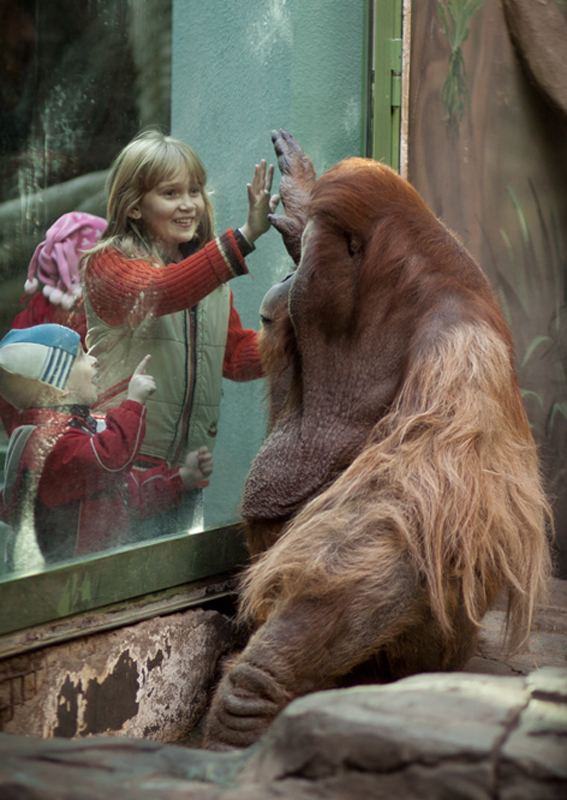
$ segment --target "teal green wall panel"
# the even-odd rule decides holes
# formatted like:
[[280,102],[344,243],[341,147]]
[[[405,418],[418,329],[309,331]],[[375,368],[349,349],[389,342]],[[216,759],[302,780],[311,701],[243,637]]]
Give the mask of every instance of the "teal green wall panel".
[[[283,127],[291,132],[314,161],[319,174],[345,156],[360,155],[364,4],[363,0],[216,0],[178,0],[174,1],[173,46],[172,132],[196,148],[208,171],[218,231],[244,223],[247,206],[245,184],[251,179],[254,165],[261,157],[275,161],[270,137],[271,129]],[[243,481],[265,433],[262,383],[235,384],[225,380],[220,430],[211,485],[205,494],[205,525],[221,525],[235,518]],[[266,289],[290,270],[291,262],[277,234],[272,230],[257,242],[257,250],[247,260],[253,277],[241,277],[231,282],[236,304],[246,327],[259,327],[258,309]]]

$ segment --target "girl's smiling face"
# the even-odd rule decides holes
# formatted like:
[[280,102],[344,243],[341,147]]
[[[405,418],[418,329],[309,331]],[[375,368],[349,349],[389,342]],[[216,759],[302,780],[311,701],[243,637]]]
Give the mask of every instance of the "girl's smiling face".
[[192,179],[186,166],[182,165],[170,178],[160,182],[144,195],[138,205],[127,214],[133,219],[141,220],[143,224],[163,246],[164,254],[174,260],[180,257],[179,245],[191,240],[195,235],[205,209],[205,204],[201,187]]

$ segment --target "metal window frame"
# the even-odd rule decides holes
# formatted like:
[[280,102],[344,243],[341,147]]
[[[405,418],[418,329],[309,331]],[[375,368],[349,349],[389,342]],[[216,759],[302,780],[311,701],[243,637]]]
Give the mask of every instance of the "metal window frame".
[[[240,525],[233,524],[195,534],[184,533],[52,566],[33,574],[7,575],[0,577],[0,658],[3,640],[13,650],[18,649],[19,633],[26,632],[26,649],[32,648],[36,629],[38,645],[61,639],[61,620],[76,620],[73,636],[79,631],[86,633],[104,626],[110,610],[119,608],[121,624],[138,619],[151,608],[157,592],[174,598],[163,601],[160,608],[177,609],[194,604],[194,589],[233,573],[248,564],[248,556]],[[407,117],[407,67],[402,65],[402,49],[409,54],[409,23],[412,0],[364,0],[363,93],[363,118],[360,153],[383,161],[404,174],[404,148],[403,125]],[[124,604],[131,604],[131,615],[124,611]]]
[[365,0],[365,73],[363,77],[363,106],[366,110],[362,138],[362,154],[388,164],[407,178],[407,152],[409,81],[409,57],[411,26],[411,0]]
[[[119,604],[176,587],[185,589],[206,579],[212,581],[247,565],[248,556],[240,525],[230,525],[197,533],[184,533],[99,554],[48,567],[40,572],[2,576],[0,580],[0,638],[22,630]],[[85,623],[85,633],[89,626]]]

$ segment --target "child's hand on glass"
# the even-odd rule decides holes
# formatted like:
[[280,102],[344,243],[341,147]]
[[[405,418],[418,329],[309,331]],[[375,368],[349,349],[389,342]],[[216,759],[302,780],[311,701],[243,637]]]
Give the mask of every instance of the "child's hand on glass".
[[274,171],[273,165],[267,167],[266,162],[263,158],[260,164],[255,165],[254,177],[252,183],[247,185],[249,208],[247,222],[240,229],[251,244],[271,227],[268,214],[274,213],[278,205],[280,198],[278,194],[270,196]]
[[143,358],[134,371],[128,387],[128,399],[138,402],[145,405],[149,397],[156,389],[156,384],[153,376],[146,373],[146,367],[151,359],[151,355],[148,354]]
[[207,448],[203,446],[194,451],[188,453],[184,463],[179,470],[180,475],[184,483],[188,488],[207,479],[212,472],[213,466],[213,459],[212,455]]

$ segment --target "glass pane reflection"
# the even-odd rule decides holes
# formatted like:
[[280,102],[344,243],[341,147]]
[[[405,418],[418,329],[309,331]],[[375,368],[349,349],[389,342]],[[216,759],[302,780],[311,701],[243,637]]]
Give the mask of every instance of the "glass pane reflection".
[[[22,297],[29,264],[37,244],[44,240],[47,229],[62,215],[75,210],[101,216],[105,215],[104,185],[108,168],[115,156],[140,128],[150,124],[169,129],[171,68],[171,0],[149,0],[143,3],[115,0],[78,3],[68,0],[0,0],[0,266],[3,290],[0,300],[0,337],[10,329],[17,314],[26,309],[31,296]],[[20,539],[17,556],[22,568],[40,568],[43,560],[34,541],[32,530]],[[0,526],[0,576],[7,573],[14,555],[14,536],[3,522]],[[9,438],[3,425],[0,431],[0,462],[4,460]],[[54,318],[40,321],[66,322],[60,305]],[[37,301],[43,310],[49,299],[42,296],[40,283]]]

